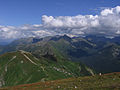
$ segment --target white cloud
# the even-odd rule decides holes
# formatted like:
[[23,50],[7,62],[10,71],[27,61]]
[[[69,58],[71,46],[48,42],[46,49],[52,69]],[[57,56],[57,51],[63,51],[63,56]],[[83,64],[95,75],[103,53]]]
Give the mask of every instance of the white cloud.
[[39,36],[40,37],[56,35],[64,34],[73,35],[77,35],[100,34],[106,35],[108,37],[112,37],[116,35],[120,35],[120,6],[118,6],[114,8],[106,8],[100,12],[100,15],[86,15],[68,16],[60,16],[56,17],[44,15],[42,17],[42,24],[26,25],[21,26],[17,27],[11,26],[0,26],[0,40],[13,40],[18,38],[31,37]]
[[120,6],[116,6],[118,7],[113,8],[114,13],[119,14],[120,14]]
[[116,33],[116,34],[120,34],[120,30],[119,29]]
[[101,14],[101,15],[106,16],[110,14],[113,14],[113,9],[106,9],[102,11]]

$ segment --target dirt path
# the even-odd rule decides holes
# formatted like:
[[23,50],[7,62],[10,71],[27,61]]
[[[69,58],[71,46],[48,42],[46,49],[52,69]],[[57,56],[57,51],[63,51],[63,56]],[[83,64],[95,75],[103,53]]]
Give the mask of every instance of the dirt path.
[[31,60],[28,56],[23,53],[22,53],[25,58],[29,60],[29,61],[35,65],[38,65],[36,63]]

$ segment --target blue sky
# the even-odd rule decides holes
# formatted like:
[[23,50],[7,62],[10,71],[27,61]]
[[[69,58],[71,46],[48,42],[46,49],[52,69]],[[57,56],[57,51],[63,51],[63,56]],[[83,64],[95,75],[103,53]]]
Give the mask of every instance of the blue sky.
[[0,0],[0,44],[4,42],[10,42],[14,40],[22,38],[35,37],[42,37],[58,35],[62,35],[66,34],[72,37],[75,36],[85,36],[90,34],[94,35],[98,35],[98,34],[102,35],[106,37],[112,38],[116,36],[120,36],[120,0]]
[[73,16],[81,14],[84,15],[89,14],[96,15],[94,14],[99,14],[100,10],[105,7],[114,7],[120,5],[120,0],[0,0],[0,25],[6,25],[19,26],[25,24],[40,24],[41,22],[41,17],[42,15],[55,16]]

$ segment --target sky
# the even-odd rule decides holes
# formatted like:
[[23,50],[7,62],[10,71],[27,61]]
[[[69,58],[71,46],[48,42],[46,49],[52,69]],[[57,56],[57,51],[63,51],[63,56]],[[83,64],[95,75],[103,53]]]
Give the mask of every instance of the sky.
[[43,37],[47,36],[60,35],[67,34],[72,37],[73,36],[85,35],[92,34],[99,34],[103,35],[107,37],[112,37],[119,36],[120,34],[120,0],[0,0],[0,43],[6,42],[10,42],[16,39],[22,38],[33,37]]
[[84,15],[88,14],[86,15],[93,14],[91,15],[99,14],[100,9],[104,8],[105,7],[114,7],[120,5],[120,0],[0,0],[0,24],[3,25],[8,25],[19,26],[25,24],[37,24],[41,23],[41,17],[42,15],[55,16],[75,16],[80,14]]

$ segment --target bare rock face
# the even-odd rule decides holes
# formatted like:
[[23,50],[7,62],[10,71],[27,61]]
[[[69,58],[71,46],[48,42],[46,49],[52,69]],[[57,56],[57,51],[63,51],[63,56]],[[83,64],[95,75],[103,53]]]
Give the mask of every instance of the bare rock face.
[[113,57],[118,57],[120,54],[120,49],[118,48],[113,48],[112,52],[114,53],[112,53]]

